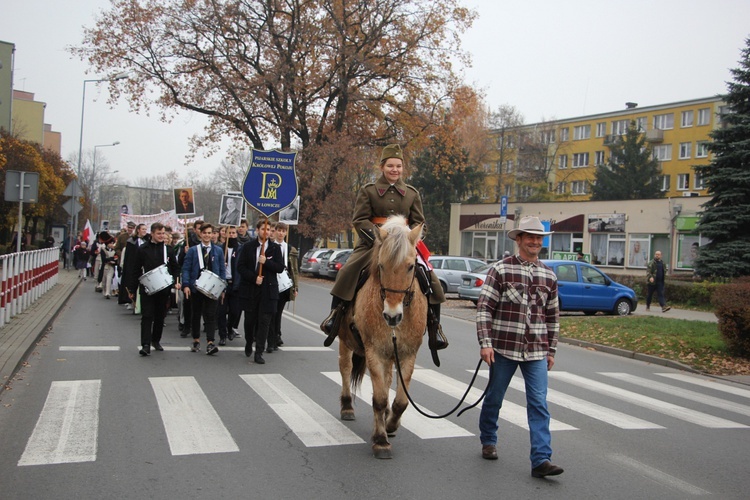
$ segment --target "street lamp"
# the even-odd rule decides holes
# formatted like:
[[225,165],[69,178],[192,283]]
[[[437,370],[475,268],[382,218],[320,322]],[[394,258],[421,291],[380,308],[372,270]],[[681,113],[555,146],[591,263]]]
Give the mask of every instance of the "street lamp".
[[91,202],[89,205],[89,218],[92,219],[94,214],[93,207],[94,209],[94,204],[99,204],[99,199],[96,195],[96,179],[97,181],[96,172],[97,148],[106,147],[110,147],[119,145],[120,143],[118,140],[110,144],[94,145],[94,150],[91,183],[90,190],[91,198]]
[[[72,194],[73,201],[77,199],[77,190],[78,180],[81,174],[82,152],[83,137],[85,104],[86,84],[91,82],[116,81],[129,78],[128,72],[121,72],[109,78],[99,79],[89,79],[83,81],[82,103],[80,132],[79,141],[79,150],[78,159],[77,178],[73,185]],[[72,255],[72,245],[78,226],[78,214],[77,212],[71,217],[70,242],[70,254]],[[72,203],[73,207],[76,203]]]

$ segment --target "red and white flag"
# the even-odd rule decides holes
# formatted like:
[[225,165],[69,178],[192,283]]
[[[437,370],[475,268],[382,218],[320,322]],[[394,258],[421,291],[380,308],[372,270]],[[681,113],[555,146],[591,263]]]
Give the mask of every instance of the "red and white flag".
[[82,235],[82,240],[87,242],[89,247],[92,245],[95,239],[93,230],[89,220],[87,219]]

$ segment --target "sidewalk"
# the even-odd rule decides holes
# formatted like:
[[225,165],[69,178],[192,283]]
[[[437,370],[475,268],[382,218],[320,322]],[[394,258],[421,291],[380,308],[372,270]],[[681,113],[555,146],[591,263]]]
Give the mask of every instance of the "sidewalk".
[[14,317],[0,329],[0,395],[8,383],[32,351],[38,341],[49,328],[69,298],[77,287],[80,281],[75,270],[65,270],[60,264],[58,279],[58,283],[50,289],[22,313]]

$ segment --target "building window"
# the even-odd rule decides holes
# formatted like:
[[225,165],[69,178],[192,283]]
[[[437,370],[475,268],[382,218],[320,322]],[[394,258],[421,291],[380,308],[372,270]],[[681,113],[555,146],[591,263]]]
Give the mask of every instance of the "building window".
[[692,127],[693,125],[694,113],[693,109],[688,111],[683,111],[681,114],[681,127],[683,128]]
[[584,167],[588,166],[589,162],[589,153],[574,153],[573,156],[573,167],[575,168]]
[[[554,187],[554,191],[556,194],[561,195],[565,194],[567,190],[567,186],[565,182],[560,182],[555,186]],[[552,191],[552,183],[550,183],[551,187],[550,191]]]
[[710,108],[703,108],[698,110],[698,114],[697,123],[698,126],[704,126],[710,124]]
[[668,161],[672,159],[672,144],[667,144],[665,145],[655,146],[653,150],[653,156],[655,160],[662,161]]
[[671,186],[671,176],[669,175],[662,175],[660,178],[660,190],[663,192],[669,191]]
[[574,140],[582,140],[590,138],[591,126],[589,125],[578,126],[574,127]]
[[518,198],[523,199],[525,199],[531,196],[534,192],[533,188],[530,186],[518,186],[517,190],[517,194]]
[[674,128],[674,113],[669,114],[655,115],[653,118],[653,126],[655,129],[666,130],[670,130]]
[[694,175],[694,182],[693,180],[695,190],[701,190],[705,188],[704,180],[702,175],[696,172]]
[[511,197],[512,195],[513,189],[513,185],[511,184],[507,184],[509,185],[505,185],[504,190],[504,196]]
[[689,186],[690,182],[689,183],[690,174],[678,174],[677,179],[677,190],[686,191],[684,190],[689,190]]
[[628,120],[620,120],[612,122],[612,135],[624,135],[627,133],[628,125]]
[[583,180],[584,181],[571,181],[571,193],[574,195],[585,195],[587,192],[587,181]]
[[606,122],[600,122],[602,123],[597,123],[596,130],[596,137],[602,137],[606,135]]
[[591,234],[591,254],[592,264],[612,266],[624,266],[625,262],[625,234],[599,234]]
[[542,131],[540,135],[543,144],[550,144],[555,143],[556,137],[555,130],[545,130],[547,131]]
[[639,132],[644,132],[646,131],[647,123],[647,118],[645,117],[641,117],[636,119],[636,127]]
[[567,128],[561,128],[560,131],[560,140],[561,142],[565,142],[569,140],[569,128],[565,127]]
[[595,166],[597,166],[604,165],[605,161],[605,152],[603,151],[596,151],[595,154]]
[[695,153],[696,158],[704,158],[708,156],[708,141],[698,141],[696,144],[696,155]]
[[514,148],[515,146],[515,140],[513,135],[507,135],[505,139],[506,147],[509,148]]
[[559,168],[562,169],[566,169],[568,166],[568,156],[566,155],[560,155],[559,158]]
[[508,174],[512,173],[513,169],[513,161],[511,160],[507,160],[506,163],[505,169],[505,173]]
[[679,159],[687,159],[691,158],[692,143],[690,142],[682,142],[684,143],[680,143],[679,155]]

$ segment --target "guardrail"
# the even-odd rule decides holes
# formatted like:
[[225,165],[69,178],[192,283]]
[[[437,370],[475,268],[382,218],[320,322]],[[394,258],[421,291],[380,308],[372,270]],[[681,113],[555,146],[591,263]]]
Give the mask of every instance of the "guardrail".
[[0,285],[0,328],[10,322],[11,318],[22,312],[58,282],[59,257],[59,248],[50,248],[0,256]]

